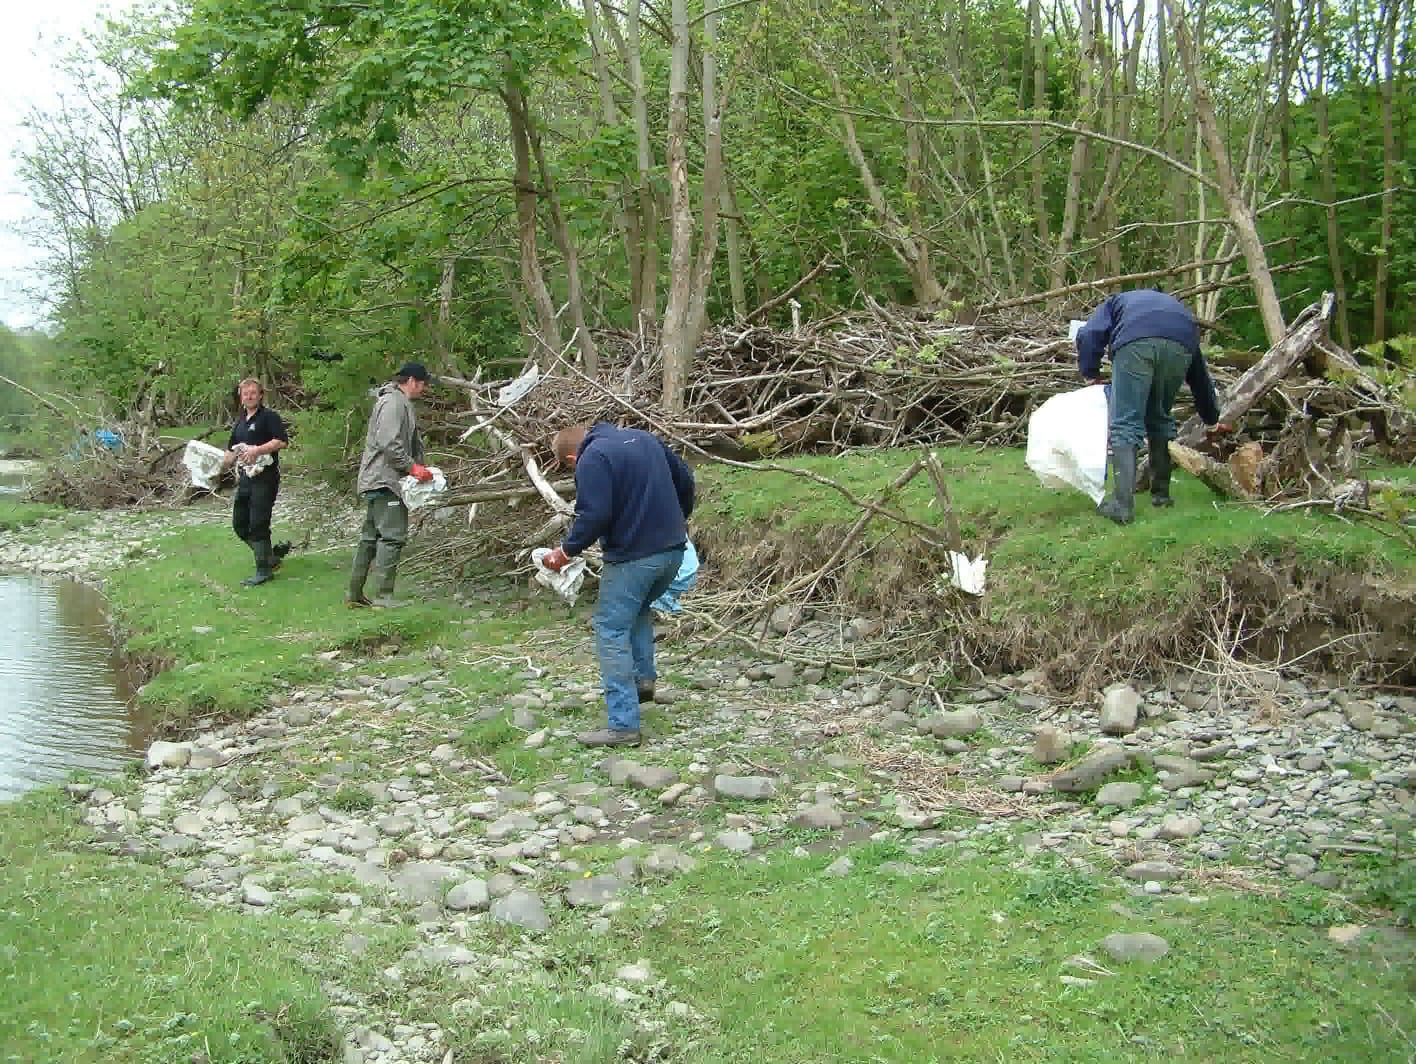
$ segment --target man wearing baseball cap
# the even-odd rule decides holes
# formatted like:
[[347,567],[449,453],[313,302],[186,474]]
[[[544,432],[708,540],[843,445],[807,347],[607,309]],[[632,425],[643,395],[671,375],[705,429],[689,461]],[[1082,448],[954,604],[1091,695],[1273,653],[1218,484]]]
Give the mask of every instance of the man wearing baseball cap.
[[[356,488],[366,504],[366,514],[354,559],[346,602],[351,607],[393,607],[405,604],[392,598],[399,557],[407,537],[408,517],[399,482],[409,474],[422,483],[432,479],[432,474],[424,465],[424,450],[412,401],[423,397],[431,377],[424,363],[411,360],[400,367],[394,379],[380,388],[369,420]],[[363,592],[372,566],[375,584],[372,601]]]

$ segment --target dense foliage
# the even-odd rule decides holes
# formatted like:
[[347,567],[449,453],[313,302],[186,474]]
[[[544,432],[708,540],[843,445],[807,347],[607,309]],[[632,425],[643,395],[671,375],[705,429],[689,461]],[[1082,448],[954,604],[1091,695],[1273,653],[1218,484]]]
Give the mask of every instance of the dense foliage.
[[[193,0],[175,16],[144,15],[107,25],[77,47],[65,70],[73,89],[62,108],[32,115],[24,173],[44,213],[52,312],[68,381],[124,404],[152,386],[163,418],[198,419],[228,402],[233,379],[250,371],[277,383],[287,402],[343,407],[405,356],[420,355],[451,373],[510,373],[524,358],[567,349],[575,327],[655,330],[662,320],[678,243],[696,236],[709,322],[739,320],[830,260],[796,298],[816,316],[872,296],[954,315],[983,304],[1050,291],[1058,313],[1081,313],[1120,276],[1146,273],[1194,302],[1228,346],[1263,346],[1273,324],[1254,311],[1258,279],[1266,270],[1288,316],[1328,289],[1339,292],[1338,338],[1380,352],[1380,341],[1416,331],[1416,214],[1410,160],[1412,6],[1393,0],[1222,0],[1197,6],[961,0],[768,0],[715,7],[551,0]],[[1250,212],[1267,262],[1239,241],[1236,212]],[[1225,159],[1203,135],[1201,101],[1212,107]],[[683,157],[689,195],[677,195],[670,163]],[[1177,28],[1197,42],[1189,69]],[[1235,195],[1226,196],[1219,163],[1233,172]],[[704,218],[723,239],[704,249]],[[708,177],[721,138],[721,179]],[[789,321],[783,300],[765,318]]]

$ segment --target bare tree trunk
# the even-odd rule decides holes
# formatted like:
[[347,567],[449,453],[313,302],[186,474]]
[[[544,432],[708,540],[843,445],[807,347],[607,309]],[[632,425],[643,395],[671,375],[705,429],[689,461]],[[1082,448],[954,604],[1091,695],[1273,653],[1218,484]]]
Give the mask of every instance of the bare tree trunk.
[[1393,236],[1392,227],[1396,186],[1396,156],[1393,114],[1393,83],[1395,60],[1395,41],[1398,29],[1398,11],[1400,6],[1396,0],[1385,0],[1387,9],[1383,48],[1384,68],[1381,92],[1382,105],[1383,159],[1381,237],[1373,286],[1373,313],[1372,342],[1380,342],[1386,338],[1386,316]]
[[1317,0],[1318,26],[1318,46],[1316,58],[1313,104],[1318,129],[1320,157],[1319,162],[1322,193],[1325,202],[1326,232],[1329,266],[1334,287],[1336,324],[1339,339],[1344,349],[1352,350],[1352,343],[1347,311],[1347,297],[1336,206],[1336,195],[1334,169],[1326,90],[1327,26],[1327,0]]
[[846,150],[855,166],[872,208],[879,231],[896,257],[910,273],[916,301],[922,306],[936,306],[944,301],[945,294],[935,275],[928,255],[921,255],[917,237],[890,208],[858,141],[848,99],[839,76],[816,41],[808,38],[808,44],[831,83],[839,106],[838,116],[842,124]]
[[[1031,130],[1031,196],[1036,228],[1037,255],[1043,256],[1047,254],[1051,241],[1048,209],[1045,194],[1042,148],[1042,127],[1034,124]],[[1031,40],[1032,86],[1033,118],[1046,119],[1051,111],[1047,106],[1046,85],[1046,47],[1042,29],[1041,0],[1028,0],[1028,12]],[[1034,284],[1035,276],[1031,250],[1025,270],[1028,285]]]
[[[1062,225],[1050,273],[1049,288],[1061,288],[1066,283],[1073,242],[1076,234],[1082,183],[1087,161],[1089,142],[1088,137],[1076,136],[1073,141],[1063,213]],[[1074,124],[1085,129],[1094,119],[1096,105],[1093,72],[1095,60],[1095,23],[1090,0],[1078,0],[1078,11],[1080,16],[1078,90],[1079,112]]]
[[720,207],[725,223],[725,242],[728,260],[730,291],[734,320],[740,323],[745,320],[748,312],[745,289],[745,279],[740,241],[740,221],[730,180],[724,170],[720,193]]
[[451,305],[455,289],[456,261],[455,255],[449,254],[444,257],[439,288],[437,327],[435,334],[436,368],[439,373],[446,374],[455,369],[451,351],[451,338],[452,326]]
[[[931,251],[922,212],[924,197],[924,157],[921,126],[918,121],[919,114],[910,80],[910,69],[902,46],[897,7],[891,6],[885,16],[887,40],[896,89],[900,98],[901,115],[904,119],[905,151],[904,155],[907,196],[905,211],[909,224],[909,235],[902,238],[913,244],[913,254],[906,257],[912,262],[929,263]],[[956,74],[953,79],[957,89],[959,82]],[[849,135],[854,140],[853,128]],[[965,10],[961,1],[960,12]],[[917,297],[920,288],[916,285]]]
[[689,332],[689,322],[693,275],[693,222],[685,145],[688,119],[688,71],[690,46],[687,0],[670,0],[672,38],[670,72],[667,156],[671,211],[670,285],[662,332],[663,366],[663,405],[670,414],[682,412],[694,341]]
[[706,326],[706,306],[717,248],[719,209],[722,200],[723,184],[721,121],[726,93],[720,99],[717,82],[717,10],[710,10],[704,17],[705,42],[702,51],[702,84],[704,135],[704,165],[701,194],[702,204],[702,237],[694,270],[688,317],[688,330],[693,342],[689,351],[690,359]]
[[[1113,87],[1110,94],[1112,122],[1111,134],[1119,140],[1129,140],[1134,101],[1137,96],[1137,83],[1141,49],[1144,37],[1145,19],[1145,0],[1137,0],[1130,40],[1125,40],[1126,20],[1120,22],[1126,49],[1121,72],[1121,88],[1119,92],[1114,87],[1115,70],[1110,75]],[[1100,238],[1115,229],[1115,197],[1121,167],[1122,145],[1113,142],[1109,147],[1102,185],[1093,203],[1089,219],[1089,227]],[[1100,251],[1102,276],[1118,275],[1122,270],[1119,243],[1113,239],[1104,242]]]
[[[619,113],[614,101],[611,79],[598,19],[598,0],[582,0],[582,8],[585,14],[587,35],[590,45],[601,109],[601,118],[606,128],[612,128],[619,123]],[[631,205],[634,194],[626,180],[619,183],[618,202],[615,213],[616,222],[621,234],[631,281],[631,305],[637,307],[639,278],[635,263],[639,245],[638,220]]]
[[534,310],[537,329],[530,338],[530,355],[538,364],[545,365],[560,352],[561,342],[555,307],[545,283],[537,251],[537,190],[532,179],[529,133],[525,123],[526,106],[519,89],[509,83],[502,89],[513,152],[521,280]]
[[567,294],[572,324],[575,330],[575,341],[585,372],[595,378],[599,371],[597,349],[585,319],[583,293],[579,269],[578,251],[565,223],[555,183],[545,161],[539,130],[528,111],[524,116],[525,126],[549,208],[552,236],[565,261],[567,276]]
[[[633,94],[633,113],[637,149],[640,249],[634,268],[638,298],[635,308],[637,328],[652,327],[658,320],[657,283],[658,261],[658,229],[657,208],[652,182],[653,158],[649,132],[648,110],[641,51],[640,14],[640,0],[629,0],[627,17],[629,73]],[[680,131],[680,139],[686,126],[686,112],[684,126]],[[673,142],[673,134],[670,130],[669,141]]]
[[1215,167],[1220,190],[1246,261],[1270,344],[1276,344],[1285,334],[1283,315],[1253,212],[1237,184],[1207,88],[1199,68],[1182,0],[1165,0],[1171,13],[1178,56],[1189,82],[1197,123]]

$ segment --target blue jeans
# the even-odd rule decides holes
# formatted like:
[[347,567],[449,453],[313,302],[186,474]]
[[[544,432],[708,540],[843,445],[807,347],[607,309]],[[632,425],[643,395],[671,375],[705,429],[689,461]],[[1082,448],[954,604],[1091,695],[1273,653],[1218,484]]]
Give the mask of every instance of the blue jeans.
[[681,547],[627,562],[605,564],[602,569],[594,620],[602,683],[610,729],[636,731],[640,728],[637,682],[652,682],[655,678],[653,625],[650,604],[667,589],[677,573],[684,553]]
[[1191,354],[1183,345],[1167,339],[1147,338],[1126,344],[1112,354],[1113,369],[1111,391],[1110,440],[1112,446],[1139,447],[1149,438],[1172,440],[1176,437],[1176,423],[1170,413],[1191,361]]

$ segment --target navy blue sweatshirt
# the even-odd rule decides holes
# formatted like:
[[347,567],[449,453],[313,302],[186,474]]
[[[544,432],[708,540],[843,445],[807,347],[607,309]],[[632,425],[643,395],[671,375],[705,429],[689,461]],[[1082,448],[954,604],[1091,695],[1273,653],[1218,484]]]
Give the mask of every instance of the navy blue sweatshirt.
[[686,521],[694,506],[695,488],[692,470],[658,437],[645,431],[619,428],[606,422],[595,423],[580,446],[575,467],[576,517],[561,547],[569,555],[577,555],[600,539],[605,560],[614,563],[631,561],[686,544]]
[[1186,348],[1192,355],[1185,378],[1194,398],[1197,413],[1209,426],[1218,422],[1219,409],[1215,388],[1199,346],[1198,331],[1191,312],[1173,296],[1151,289],[1140,289],[1111,296],[1096,309],[1076,337],[1080,374],[1091,381],[1099,378],[1103,358],[1108,348],[1113,352],[1136,340],[1160,338],[1177,342]]

